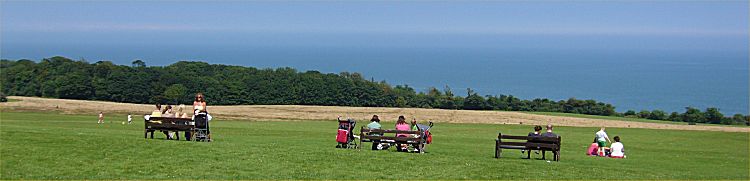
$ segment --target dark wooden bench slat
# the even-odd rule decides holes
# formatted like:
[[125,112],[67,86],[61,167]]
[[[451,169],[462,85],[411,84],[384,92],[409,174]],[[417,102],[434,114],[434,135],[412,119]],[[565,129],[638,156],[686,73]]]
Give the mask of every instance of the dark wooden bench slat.
[[555,143],[559,142],[559,137],[553,137],[535,136],[531,136],[533,137],[529,137],[525,140],[535,142],[544,142]]
[[[523,142],[502,142],[501,145],[516,146],[522,146],[517,148],[520,149],[526,149],[541,148],[558,149],[559,147],[558,145],[554,144],[543,143]],[[513,148],[507,148],[510,149],[515,149]]]
[[421,131],[403,130],[395,130],[377,129],[372,129],[362,128],[361,132],[364,133],[387,133],[406,134],[422,134],[422,132]]
[[527,136],[519,136],[505,135],[501,135],[501,138],[504,139],[514,139],[523,140],[527,140]]
[[191,119],[189,118],[173,117],[171,117],[157,116],[153,116],[149,118],[152,119]]
[[517,146],[523,146],[525,147],[527,143],[525,142],[502,142],[501,145]]
[[416,142],[421,141],[423,140],[420,138],[400,137],[382,136],[373,136],[365,135],[361,137],[361,139],[378,140],[385,140],[404,141],[412,141]]
[[538,142],[557,142],[558,140],[558,138],[557,137],[553,137],[535,136],[519,136],[505,135],[501,135],[501,138],[504,139],[509,139],[524,140]]
[[505,145],[501,145],[498,147],[505,149],[524,149],[527,147],[523,146],[515,146]]
[[525,145],[527,148],[531,148],[550,149],[559,149],[559,145],[554,144],[540,143],[525,143]]

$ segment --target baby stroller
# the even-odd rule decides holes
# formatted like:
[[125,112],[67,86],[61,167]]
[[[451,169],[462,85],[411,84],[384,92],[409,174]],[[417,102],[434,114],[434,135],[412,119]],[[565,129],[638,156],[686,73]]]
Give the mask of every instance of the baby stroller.
[[430,130],[433,126],[434,125],[433,122],[429,122],[429,125],[417,124],[417,129],[418,127],[419,131],[422,131],[422,135],[419,137],[423,139],[423,141],[422,145],[418,145],[418,147],[422,147],[421,148],[420,152],[426,152],[426,146],[427,144],[431,144],[432,140],[432,135],[430,131]]
[[355,140],[355,136],[353,132],[354,127],[355,129],[356,121],[352,120],[353,119],[341,120],[339,118],[338,122],[339,124],[336,138],[337,144],[336,148],[357,148],[357,143],[353,140]]
[[193,133],[194,134],[193,139],[196,141],[206,141],[210,142],[212,140],[209,136],[210,132],[209,127],[208,114],[205,112],[200,112],[194,116],[195,126]]

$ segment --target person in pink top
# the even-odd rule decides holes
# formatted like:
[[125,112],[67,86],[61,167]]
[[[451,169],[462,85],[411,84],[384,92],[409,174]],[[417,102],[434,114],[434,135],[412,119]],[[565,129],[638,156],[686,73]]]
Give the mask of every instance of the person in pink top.
[[[411,130],[410,125],[405,121],[405,117],[400,115],[397,121],[395,126],[396,130],[404,131],[408,131]],[[395,136],[400,137],[406,137],[409,135],[407,134],[398,134]]]
[[[403,116],[399,116],[395,126],[396,130],[403,131],[407,131],[411,130],[409,124],[405,121],[405,117],[402,115]],[[406,144],[402,144],[397,147],[397,151],[404,151],[408,149],[408,145]],[[408,134],[397,134],[396,137],[407,137],[410,135]]]
[[593,156],[597,156],[598,145],[597,140],[595,137],[593,143],[589,146],[587,150],[586,155]]

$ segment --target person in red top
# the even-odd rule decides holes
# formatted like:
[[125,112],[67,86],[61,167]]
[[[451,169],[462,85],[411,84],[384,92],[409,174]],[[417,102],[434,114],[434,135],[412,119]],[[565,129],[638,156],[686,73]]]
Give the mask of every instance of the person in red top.
[[587,150],[586,155],[593,156],[597,156],[598,145],[597,140],[595,137],[593,143],[589,146]]

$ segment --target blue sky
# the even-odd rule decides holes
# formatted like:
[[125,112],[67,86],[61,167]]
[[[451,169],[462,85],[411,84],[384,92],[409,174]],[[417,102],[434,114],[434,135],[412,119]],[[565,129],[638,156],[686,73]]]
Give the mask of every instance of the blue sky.
[[[702,41],[708,46],[695,48],[745,48],[739,43],[718,42],[703,39],[748,39],[748,1],[692,2],[665,1],[661,2],[586,2],[582,1],[494,2],[405,2],[224,2],[220,3],[194,2],[187,3],[171,1],[157,2],[79,2],[75,1],[52,2],[2,1],[2,34],[4,47],[16,44],[60,44],[74,42],[85,44],[127,44],[131,43],[174,44],[229,44],[273,46],[336,46],[367,45],[378,46],[471,46],[479,40],[501,37],[532,36],[564,37],[569,36],[626,37],[689,37],[695,41]],[[548,44],[553,47],[568,47],[579,42],[569,42],[561,45]],[[584,46],[598,40],[581,39],[579,43]],[[534,48],[534,44],[526,42],[518,45]],[[663,47],[657,44],[654,48]]]

